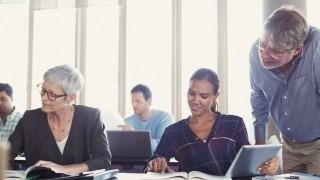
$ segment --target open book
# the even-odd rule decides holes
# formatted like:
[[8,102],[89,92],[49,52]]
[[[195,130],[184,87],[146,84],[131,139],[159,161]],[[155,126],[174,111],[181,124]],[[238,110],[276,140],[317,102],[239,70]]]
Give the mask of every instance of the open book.
[[119,171],[118,169],[110,170],[100,169],[102,170],[89,171],[85,172],[75,175],[69,175],[61,173],[54,172],[51,168],[39,166],[31,166],[25,171],[16,171],[10,170],[5,172],[5,179],[24,179],[28,180],[43,179],[83,179],[87,180],[102,179],[106,179],[114,177]]
[[59,173],[57,173],[50,168],[41,166],[31,166],[26,170],[25,175],[27,180],[37,179],[41,179],[56,178],[64,177],[68,176],[67,174]]
[[25,179],[29,180],[36,179],[45,179],[52,178],[65,177],[69,175],[54,172],[52,169],[46,167],[38,166],[31,166],[25,171],[21,171],[9,170],[5,172],[5,179]]
[[231,180],[233,178],[229,178],[224,176],[219,176],[211,175],[198,171],[192,171],[188,173],[184,172],[165,173],[164,174],[153,172],[148,172],[140,179],[143,180],[162,180],[166,179],[171,180],[201,180],[201,179],[205,180],[212,179]]

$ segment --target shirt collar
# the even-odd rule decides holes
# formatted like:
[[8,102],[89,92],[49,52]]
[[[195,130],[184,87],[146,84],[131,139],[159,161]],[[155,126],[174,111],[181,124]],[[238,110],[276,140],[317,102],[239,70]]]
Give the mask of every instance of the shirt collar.
[[13,110],[7,117],[8,121],[10,118],[10,120],[14,117],[15,117],[18,112],[16,109],[15,105],[13,108]]

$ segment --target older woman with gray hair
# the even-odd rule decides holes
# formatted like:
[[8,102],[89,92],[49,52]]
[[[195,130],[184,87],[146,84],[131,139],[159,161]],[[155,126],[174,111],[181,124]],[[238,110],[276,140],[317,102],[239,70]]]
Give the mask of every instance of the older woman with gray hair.
[[101,120],[100,111],[94,108],[72,104],[84,85],[84,79],[81,73],[76,69],[68,65],[61,65],[50,69],[43,76],[43,83],[37,85],[42,101],[42,107],[37,109],[26,111],[17,126],[15,130],[9,138],[11,145],[11,163],[17,155],[24,153],[26,158],[26,165],[29,166],[35,165],[48,167],[57,172],[68,174],[77,174],[88,170],[109,169],[111,164],[111,156],[107,140],[104,133],[105,127]]

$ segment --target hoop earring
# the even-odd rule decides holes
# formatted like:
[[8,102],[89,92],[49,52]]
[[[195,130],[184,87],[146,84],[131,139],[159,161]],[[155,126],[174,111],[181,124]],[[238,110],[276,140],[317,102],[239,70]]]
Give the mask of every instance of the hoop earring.
[[216,103],[215,110],[215,112],[218,112],[218,103]]
[[210,109],[211,109],[212,112],[218,112],[218,103],[216,101],[216,103],[212,105]]

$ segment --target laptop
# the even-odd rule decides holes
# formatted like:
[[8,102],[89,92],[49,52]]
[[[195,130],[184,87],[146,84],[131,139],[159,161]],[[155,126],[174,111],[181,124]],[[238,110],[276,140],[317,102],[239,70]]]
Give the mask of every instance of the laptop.
[[110,149],[112,157],[112,161],[125,162],[131,162],[129,161],[138,162],[143,162],[143,163],[147,162],[152,155],[151,140],[151,135],[150,131],[144,130],[124,131],[126,130],[107,130],[107,135]]
[[267,144],[265,145],[246,145],[241,148],[231,165],[227,172],[225,176],[228,177],[249,177],[262,175],[258,172],[257,173],[258,168],[266,161],[271,158],[275,157],[283,145],[279,144]]

